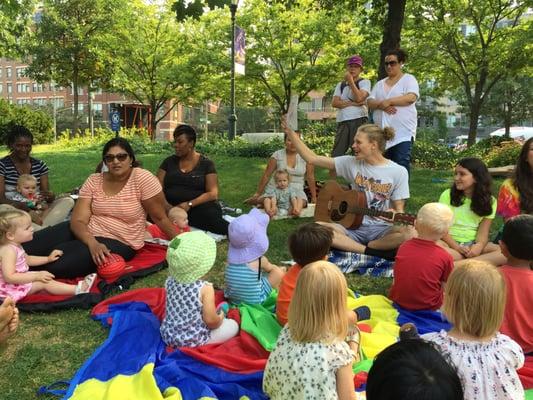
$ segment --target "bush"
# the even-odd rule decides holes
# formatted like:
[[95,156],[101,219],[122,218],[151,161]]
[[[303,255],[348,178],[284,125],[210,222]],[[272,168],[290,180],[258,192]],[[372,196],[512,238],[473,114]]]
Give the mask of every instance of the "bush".
[[1,98],[0,100],[0,141],[5,144],[5,138],[11,125],[22,125],[29,129],[34,138],[34,143],[41,144],[50,143],[53,139],[53,125],[52,118],[44,111],[27,106],[14,105]]
[[496,167],[508,165],[513,165],[516,163],[521,150],[522,146],[521,144],[515,141],[507,141],[505,142],[500,142],[500,146],[492,147],[484,158],[484,160],[488,167]]
[[432,169],[447,170],[453,167],[458,159],[456,153],[445,145],[420,140],[416,140],[414,144],[412,152],[412,163],[418,167]]

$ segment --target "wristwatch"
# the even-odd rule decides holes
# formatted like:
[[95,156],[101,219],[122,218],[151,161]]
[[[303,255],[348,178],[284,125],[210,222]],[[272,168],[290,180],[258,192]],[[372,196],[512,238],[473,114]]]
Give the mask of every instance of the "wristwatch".
[[194,207],[193,206],[193,205],[192,201],[190,201],[187,203],[190,208]]

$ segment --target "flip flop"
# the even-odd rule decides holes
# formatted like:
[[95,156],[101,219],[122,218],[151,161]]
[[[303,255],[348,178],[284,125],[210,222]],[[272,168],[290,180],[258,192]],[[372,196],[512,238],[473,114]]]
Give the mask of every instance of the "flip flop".
[[[96,273],[92,273],[92,274],[87,275],[83,280],[78,282],[76,286],[75,293],[76,295],[80,294],[89,293],[96,279],[97,275]],[[84,284],[87,286],[84,290],[83,288]]]
[[364,360],[365,358],[361,345],[361,333],[357,325],[354,325],[350,330],[347,337],[346,338],[346,342],[352,342],[356,344],[357,346],[357,351],[355,352],[354,363],[359,363],[359,362]]

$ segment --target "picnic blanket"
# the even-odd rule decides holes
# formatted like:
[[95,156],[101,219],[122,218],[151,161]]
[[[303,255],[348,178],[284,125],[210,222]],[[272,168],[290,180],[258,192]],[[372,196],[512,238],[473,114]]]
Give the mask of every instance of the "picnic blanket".
[[[46,312],[72,308],[89,309],[103,300],[103,298],[116,292],[128,289],[131,284],[138,278],[146,276],[166,268],[167,264],[165,260],[166,252],[166,247],[161,245],[150,243],[146,243],[127,264],[120,278],[113,282],[108,282],[98,277],[89,293],[74,296],[70,295],[53,295],[43,291],[27,296],[17,303],[17,307],[24,312]],[[61,281],[74,284],[83,279],[83,276],[76,279],[57,279]]]
[[356,273],[362,275],[366,275],[380,277],[392,277],[394,262],[379,257],[368,255],[344,251],[336,249],[332,249],[328,255],[328,260],[338,266],[342,272],[346,274],[351,273]]
[[[238,399],[268,399],[262,391],[263,370],[269,354],[281,329],[272,312],[275,298],[271,298],[261,305],[244,305],[231,309],[227,316],[239,321],[241,329],[239,335],[223,344],[209,345],[192,348],[168,349],[163,342],[159,332],[160,322],[164,315],[165,289],[137,289],[111,298],[94,308],[92,317],[110,328],[109,337],[80,368],[64,391],[54,390],[65,399],[83,400],[94,399],[173,399],[177,400]],[[410,321],[415,323],[421,332],[449,329],[449,325],[438,312],[408,312],[394,305],[386,297],[375,295],[348,299],[351,306],[368,305],[372,311],[372,318],[367,322],[372,332],[362,332],[362,346],[367,359],[354,366],[356,390],[363,391],[367,373],[372,364],[372,358],[397,339],[400,321]],[[533,389],[526,394],[532,396]],[[48,391],[44,387],[41,392]],[[217,299],[221,300],[219,293]]]

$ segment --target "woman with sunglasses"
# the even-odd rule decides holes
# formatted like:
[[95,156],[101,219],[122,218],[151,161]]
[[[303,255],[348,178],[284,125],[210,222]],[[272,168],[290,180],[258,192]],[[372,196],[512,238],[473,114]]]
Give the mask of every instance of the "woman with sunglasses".
[[128,262],[144,244],[144,233],[147,214],[170,238],[176,237],[176,232],[164,209],[165,201],[161,185],[155,176],[148,171],[138,167],[132,147],[125,138],[113,138],[103,147],[102,158],[108,170],[102,173],[90,175],[79,191],[79,198],[73,211],[71,220],[43,230],[36,233],[33,240],[23,246],[27,254],[46,255],[54,249],[62,250],[62,255],[57,261],[47,264],[45,268],[57,278],[73,278],[86,275],[96,271],[97,266],[103,264],[111,253],[120,255]]
[[[8,130],[6,137],[7,146],[9,150],[9,154],[0,160],[0,197],[1,209],[6,210],[13,207],[29,212],[35,228],[51,226],[65,220],[74,206],[74,201],[69,197],[55,199],[55,195],[50,190],[48,173],[49,169],[44,161],[31,157],[33,141],[33,136],[29,129],[20,125],[12,125]],[[39,198],[45,200],[49,210],[46,217],[42,218],[41,213],[31,209],[26,202],[17,201],[17,184],[19,177],[24,174],[32,175],[36,180],[36,187]]]
[[385,67],[388,77],[377,82],[367,100],[368,107],[373,111],[374,122],[382,128],[391,127],[395,130],[394,139],[387,142],[385,157],[406,168],[410,172],[411,151],[414,138],[416,134],[417,114],[415,103],[419,97],[419,88],[417,80],[413,75],[402,72],[403,66],[407,59],[407,54],[401,49],[388,51],[385,57]]
[[177,126],[173,133],[175,154],[166,158],[161,164],[157,173],[157,177],[163,188],[168,208],[178,206],[187,212],[190,226],[218,234],[227,235],[228,231],[228,222],[223,219],[222,210],[218,202],[218,179],[214,163],[206,157],[195,150],[197,134],[194,128],[188,125],[183,124]]

